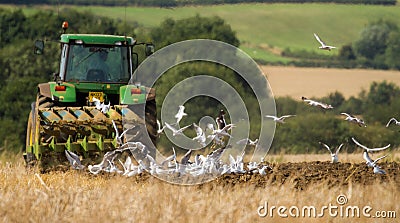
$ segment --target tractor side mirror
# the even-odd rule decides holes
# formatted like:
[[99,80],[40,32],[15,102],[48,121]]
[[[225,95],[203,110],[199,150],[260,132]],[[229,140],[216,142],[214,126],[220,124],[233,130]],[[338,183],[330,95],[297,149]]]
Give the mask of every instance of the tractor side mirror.
[[155,48],[154,44],[150,43],[149,44],[145,44],[145,55],[148,56],[152,55],[155,51]]
[[42,55],[44,51],[44,41],[42,40],[36,40],[34,46],[34,54],[38,55]]

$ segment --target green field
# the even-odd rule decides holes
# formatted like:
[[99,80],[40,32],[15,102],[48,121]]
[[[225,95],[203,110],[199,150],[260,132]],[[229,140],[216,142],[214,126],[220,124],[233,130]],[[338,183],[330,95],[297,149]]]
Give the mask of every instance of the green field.
[[[241,42],[241,48],[252,57],[272,61],[287,61],[278,54],[284,49],[314,51],[323,54],[337,54],[338,50],[332,52],[318,51],[318,43],[312,35],[317,32],[326,43],[339,47],[358,39],[361,31],[369,22],[383,19],[392,21],[400,25],[400,6],[349,5],[327,4],[236,4],[234,5],[199,6],[184,7],[169,9],[165,8],[123,7],[70,6],[78,10],[83,11],[87,10],[98,15],[106,16],[131,22],[135,21],[141,24],[146,28],[157,26],[166,18],[180,19],[189,17],[198,14],[202,16],[218,16],[224,19],[236,32]],[[28,14],[34,13],[38,8],[25,7],[24,11]],[[57,12],[57,5],[45,7],[48,9]],[[62,9],[59,13],[62,17]]]

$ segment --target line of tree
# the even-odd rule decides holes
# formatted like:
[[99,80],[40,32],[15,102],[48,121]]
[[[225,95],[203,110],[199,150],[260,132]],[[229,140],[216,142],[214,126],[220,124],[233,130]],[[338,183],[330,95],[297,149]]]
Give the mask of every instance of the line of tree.
[[[117,0],[100,0],[96,1],[90,0],[63,0],[61,4],[82,5],[91,5],[114,6],[141,6],[164,7],[175,7],[191,5],[204,5],[227,4],[252,3],[327,3],[350,4],[357,4],[380,5],[395,5],[397,1],[395,0],[127,0],[123,1]],[[0,4],[21,4],[25,5],[46,4],[58,4],[61,2],[58,0],[0,0]]]

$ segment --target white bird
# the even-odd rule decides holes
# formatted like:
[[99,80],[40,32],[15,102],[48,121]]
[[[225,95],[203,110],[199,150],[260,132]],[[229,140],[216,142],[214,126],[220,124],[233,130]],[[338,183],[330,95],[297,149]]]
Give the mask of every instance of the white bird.
[[192,125],[188,125],[183,127],[179,129],[176,129],[167,123],[165,122],[164,124],[167,128],[171,130],[173,134],[173,136],[179,135],[183,135],[183,131],[190,127]]
[[259,139],[252,140],[248,138],[243,138],[245,139],[242,139],[236,142],[238,144],[242,145],[257,146],[258,141]]
[[206,145],[206,137],[204,132],[201,127],[194,123],[193,122],[193,126],[194,128],[196,133],[196,137],[192,138],[194,140],[200,143],[202,147],[205,147]]
[[323,108],[324,109],[332,109],[333,107],[332,105],[324,104],[326,103],[319,102],[312,100],[305,98],[307,97],[302,97],[302,99],[303,101],[308,103],[309,105]]
[[369,156],[368,151],[364,151],[363,153],[363,157],[365,160],[368,167],[373,167],[373,172],[376,174],[386,174],[386,172],[380,168],[377,164],[378,161],[388,156],[386,155],[385,155],[376,159],[377,160],[372,160]]
[[326,148],[327,148],[331,155],[331,162],[334,163],[338,163],[339,159],[338,160],[338,155],[340,150],[343,145],[343,143],[339,145],[339,147],[335,150],[337,151],[333,152],[332,151],[329,146],[324,143],[320,142],[318,142],[322,145]]
[[231,135],[226,131],[228,131],[234,127],[236,126],[233,124],[229,124],[224,127],[225,128],[219,129],[214,129],[214,127],[213,125],[209,123],[207,126],[207,128],[211,130],[213,132],[207,137],[212,136],[212,137],[216,136],[220,137],[222,136],[226,136],[231,137]]
[[100,100],[94,97],[92,99],[95,105],[96,109],[101,110],[102,108]]
[[337,47],[327,45],[322,41],[316,33],[314,33],[314,36],[321,45],[321,46],[318,48],[322,50],[326,50],[330,51],[330,50],[335,48]]
[[80,159],[78,155],[68,150],[65,150],[65,153],[68,160],[74,169],[75,169],[79,170],[84,169],[85,166],[82,165]]
[[184,112],[185,107],[182,105],[181,106],[180,104],[179,109],[176,115],[175,116],[176,120],[177,118],[177,122],[175,123],[179,124],[179,123],[183,117],[184,116],[188,115]]
[[111,106],[109,101],[108,105],[106,105],[103,103],[102,102],[102,107],[101,112],[105,114],[110,110],[110,106]]
[[368,152],[375,151],[379,151],[384,150],[390,147],[390,144],[386,145],[388,146],[377,148],[369,148],[361,144],[352,137],[353,142]]
[[171,161],[175,161],[176,163],[176,153],[174,147],[172,147],[173,150],[173,154],[165,159],[165,160],[159,165],[164,166],[171,162]]
[[211,160],[215,162],[219,161],[223,154],[226,149],[231,148],[231,146],[229,145],[227,146],[221,147],[211,152],[207,157],[207,159]]
[[100,110],[100,111],[105,114],[109,111],[111,104],[110,106],[110,101],[107,106],[106,104],[105,106],[104,102],[100,102],[100,100],[94,97],[92,98],[94,99],[92,99],[95,105],[96,109]]
[[189,162],[190,156],[191,158],[192,150],[189,150],[182,158],[180,162],[181,165],[187,165]]
[[114,120],[112,120],[112,122],[115,132],[115,136],[116,134],[115,138],[118,144],[121,145],[123,144],[123,140],[122,140],[124,135],[131,129],[135,127],[135,126],[132,127],[127,129],[120,134],[119,135],[118,129],[116,125]]
[[158,135],[162,133],[166,126],[163,126],[161,129],[161,124],[157,118],[157,127],[158,125],[157,133]]
[[400,122],[395,119],[396,118],[391,118],[386,125],[386,127],[390,127],[389,126],[393,121],[395,125],[399,125],[400,127]]
[[123,164],[121,160],[118,160],[124,169],[124,174],[122,175],[124,175],[128,174],[132,169],[133,171],[132,165],[133,167],[132,161],[130,157],[131,156],[128,156]]
[[114,163],[114,161],[115,157],[119,154],[116,154],[116,150],[112,150],[114,151],[108,151],[103,157],[103,161],[102,159],[101,163],[94,165],[89,165],[88,168],[91,173],[96,174],[97,174],[102,170],[106,168],[111,164],[109,163]]
[[279,123],[283,123],[282,124],[286,122],[284,120],[287,118],[297,116],[295,115],[284,115],[280,117],[275,116],[271,115],[267,115],[264,117],[270,118],[274,119],[272,120]]
[[361,119],[347,113],[342,112],[341,114],[346,116],[345,120],[351,122],[358,124],[361,127],[366,127],[366,125],[364,121],[364,120]]

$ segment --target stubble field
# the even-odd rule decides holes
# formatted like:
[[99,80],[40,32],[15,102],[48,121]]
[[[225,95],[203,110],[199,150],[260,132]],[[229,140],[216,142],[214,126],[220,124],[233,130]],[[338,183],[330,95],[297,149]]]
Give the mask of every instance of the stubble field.
[[[146,173],[130,177],[106,173],[95,176],[85,171],[70,170],[62,172],[41,173],[35,170],[26,170],[21,159],[11,162],[5,162],[3,156],[0,166],[0,218],[2,222],[175,222],[349,222],[396,222],[399,206],[399,191],[400,179],[399,175],[400,165],[393,161],[382,162],[381,166],[389,173],[385,175],[375,175],[363,162],[334,164],[324,161],[268,163],[271,168],[264,177],[258,174],[234,174],[224,175],[211,182],[193,186],[174,185],[162,181]],[[287,209],[278,213],[278,207],[284,207]]]

